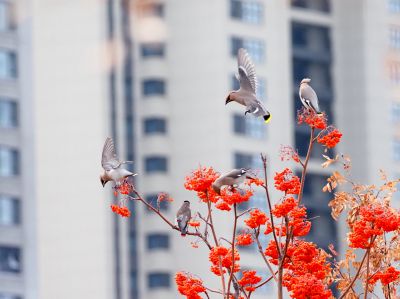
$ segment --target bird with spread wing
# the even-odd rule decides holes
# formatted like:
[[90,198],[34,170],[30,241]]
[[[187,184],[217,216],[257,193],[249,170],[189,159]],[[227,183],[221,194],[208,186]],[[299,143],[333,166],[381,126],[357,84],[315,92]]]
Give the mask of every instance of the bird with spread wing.
[[105,142],[103,149],[102,154],[101,164],[104,170],[104,173],[100,175],[100,179],[101,183],[104,187],[107,182],[112,181],[114,182],[116,186],[119,186],[126,178],[138,175],[135,173],[133,173],[121,167],[128,163],[132,163],[132,161],[120,161],[117,156],[112,138],[108,137]]
[[271,114],[257,98],[256,94],[257,88],[258,83],[254,65],[250,58],[250,57],[246,50],[241,47],[238,51],[238,73],[237,78],[240,84],[240,88],[235,91],[231,91],[227,97],[225,104],[227,104],[233,101],[238,103],[246,107],[245,116],[248,112],[252,114],[256,117],[262,116],[266,124],[271,120]]

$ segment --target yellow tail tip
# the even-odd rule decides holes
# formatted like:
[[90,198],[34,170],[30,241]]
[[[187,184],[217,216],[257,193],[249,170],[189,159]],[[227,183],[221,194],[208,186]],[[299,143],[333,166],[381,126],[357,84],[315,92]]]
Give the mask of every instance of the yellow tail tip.
[[266,124],[269,123],[272,117],[270,113],[269,115],[266,115],[262,118],[264,118],[264,121]]

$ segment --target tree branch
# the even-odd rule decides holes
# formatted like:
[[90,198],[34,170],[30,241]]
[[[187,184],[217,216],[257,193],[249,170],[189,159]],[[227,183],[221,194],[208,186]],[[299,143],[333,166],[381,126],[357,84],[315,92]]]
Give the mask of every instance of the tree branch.
[[341,299],[345,297],[345,296],[349,291],[352,287],[359,275],[364,262],[369,253],[370,250],[376,237],[377,236],[373,237],[372,244],[370,244],[370,245],[366,251],[361,261],[357,271],[356,274],[352,280],[350,284],[345,290],[341,296],[338,298]]
[[260,230],[258,227],[258,231],[256,233],[256,241],[258,248],[259,252],[267,266],[270,271],[272,275],[272,276],[276,282],[278,281],[272,268],[272,267],[266,258],[264,253],[263,250],[262,246],[259,240],[259,236]]

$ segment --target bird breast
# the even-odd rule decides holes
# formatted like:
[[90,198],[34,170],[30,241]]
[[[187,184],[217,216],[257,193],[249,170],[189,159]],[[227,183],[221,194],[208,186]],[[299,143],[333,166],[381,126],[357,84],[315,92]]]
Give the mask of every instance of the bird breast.
[[125,169],[118,168],[116,169],[112,169],[107,172],[107,175],[114,181],[119,181],[132,174],[132,173]]
[[248,96],[247,92],[243,91],[244,90],[240,90],[231,94],[231,99],[242,105],[246,106],[246,99]]

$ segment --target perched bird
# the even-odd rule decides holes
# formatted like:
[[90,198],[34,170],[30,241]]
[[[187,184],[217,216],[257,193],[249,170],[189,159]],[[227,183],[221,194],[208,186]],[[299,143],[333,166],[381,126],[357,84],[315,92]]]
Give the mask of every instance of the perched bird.
[[112,138],[108,137],[105,142],[102,153],[102,158],[101,162],[104,172],[100,177],[101,184],[104,186],[109,181],[114,181],[116,186],[120,185],[125,178],[132,176],[136,176],[137,174],[131,172],[121,167],[124,164],[128,163],[132,163],[132,161],[121,161],[117,158]]
[[247,173],[249,169],[241,168],[239,169],[235,169],[227,173],[222,175],[217,179],[215,181],[212,185],[213,190],[218,194],[220,194],[220,191],[223,186],[230,186],[234,187],[239,185],[244,182],[246,178],[254,178]]
[[299,94],[301,101],[304,107],[313,111],[318,114],[322,114],[322,113],[319,108],[318,99],[316,92],[314,90],[308,83],[312,80],[308,78],[304,78],[300,83]]
[[187,200],[186,199],[178,211],[176,215],[176,220],[179,228],[181,232],[181,236],[186,236],[188,225],[189,220],[190,222],[191,217],[190,202]]
[[256,94],[257,88],[257,79],[254,65],[251,60],[249,55],[245,49],[241,48],[238,51],[238,72],[237,79],[239,80],[240,86],[239,90],[231,91],[227,97],[225,104],[234,101],[246,107],[245,116],[247,113],[251,113],[257,117],[262,116],[265,122],[267,123],[271,120],[271,115],[257,98]]

